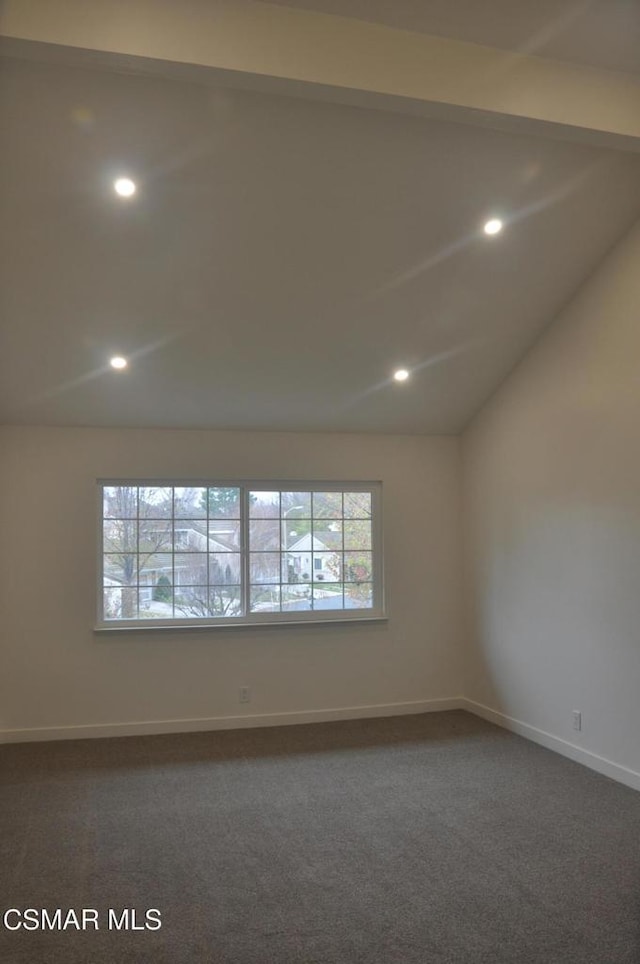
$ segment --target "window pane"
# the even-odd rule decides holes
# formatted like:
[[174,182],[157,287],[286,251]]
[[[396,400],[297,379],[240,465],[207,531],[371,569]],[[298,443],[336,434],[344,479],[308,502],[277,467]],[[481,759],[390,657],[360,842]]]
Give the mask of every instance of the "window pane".
[[296,558],[294,554],[282,553],[281,556],[281,581],[286,584],[296,584],[300,582],[299,575],[299,571],[296,570]]
[[296,586],[282,586],[282,611],[304,611],[311,610],[312,606],[311,597],[311,591],[309,585],[298,585]]
[[216,552],[227,551],[233,551],[240,547],[240,520],[231,520],[217,519],[209,521],[209,549]]
[[205,618],[210,615],[209,610],[209,588],[205,585],[200,586],[187,586],[177,587],[174,599],[175,613],[177,617],[188,618]]
[[139,515],[144,518],[155,519],[170,518],[172,514],[173,502],[173,487],[169,486],[162,487],[140,487],[139,492]]
[[250,491],[249,497],[250,509],[250,518],[278,518],[280,514],[280,495],[279,491],[257,491]]
[[311,492],[289,492],[283,491],[281,495],[281,514],[283,519],[311,518]]
[[372,513],[371,504],[371,492],[344,492],[344,518],[370,518]]
[[367,550],[371,550],[371,522],[366,518],[361,520],[346,521],[343,523],[344,541],[344,546],[345,550],[363,549]]
[[203,487],[176,487],[174,490],[174,515],[178,518],[187,518],[191,519],[206,518],[207,514],[207,489]]
[[103,514],[105,518],[135,518],[138,513],[138,490],[137,486],[105,486],[103,489]]
[[371,583],[363,583],[359,584],[345,584],[344,588],[345,594],[345,609],[350,608],[372,608],[373,604],[373,587]]
[[167,575],[171,579],[172,575],[173,561],[173,557],[171,553],[160,552],[160,553],[141,554],[139,562],[139,566],[140,582],[146,576],[151,579],[154,583],[161,574]]
[[209,517],[212,519],[240,519],[240,490],[236,487],[208,487],[208,501]]
[[241,589],[239,585],[212,586],[209,590],[209,612],[211,616],[219,617],[228,616],[235,616],[241,614]]
[[140,580],[151,587],[151,609],[167,615],[171,615],[174,594],[172,560],[170,555],[165,566],[156,568],[148,573],[143,570],[141,571]]
[[179,587],[201,585],[207,585],[207,555],[204,553],[176,553],[174,560],[174,586]]
[[103,523],[103,550],[106,552],[126,552],[137,551],[137,538],[138,524],[136,520],[128,519],[105,519]]
[[311,556],[310,552],[289,552],[282,554],[282,582],[289,584],[309,583],[311,579]]
[[311,531],[312,523],[310,519],[298,519],[294,520],[284,519],[281,521],[282,543],[283,546],[298,552],[310,551],[311,547]]
[[334,521],[314,520],[313,525],[313,547],[314,551],[342,551],[342,521]]
[[169,596],[168,600],[162,601],[157,601],[155,587],[142,587],[138,589],[139,599],[139,618],[144,619],[169,619],[174,618],[173,595],[171,588],[169,591]]
[[322,587],[314,586],[313,593],[313,610],[323,610],[340,609],[344,608],[343,599],[343,588],[341,583],[328,584]]
[[313,492],[313,518],[342,518],[342,492]]
[[336,521],[328,522],[314,522],[313,533],[313,544],[312,567],[314,581],[321,581],[334,582],[340,578],[342,541],[341,523]]
[[171,550],[173,542],[172,526],[171,521],[153,520],[146,520],[139,523],[139,551],[142,553],[152,553]]
[[138,591],[137,586],[129,586],[111,587],[104,587],[103,594],[103,602],[105,619],[134,619],[138,618],[138,601],[137,597]]
[[280,611],[280,585],[266,585],[259,587],[255,587],[251,588],[250,608],[252,612],[276,612]]
[[207,530],[207,525],[205,521],[201,520],[196,520],[176,519],[174,522],[174,548],[182,552],[191,551],[201,552],[206,551],[208,547]]
[[279,582],[280,578],[280,553],[251,553],[250,558],[250,577],[251,583],[272,583]]
[[114,586],[108,586],[103,589],[103,611],[104,619],[117,619],[121,618],[122,606],[121,588]]
[[241,557],[239,553],[213,553],[209,555],[209,584],[217,586],[223,586],[236,584],[240,583]]
[[131,585],[137,581],[138,556],[134,553],[105,553],[103,556],[103,580],[105,587],[113,582],[119,585]]
[[251,520],[249,537],[250,541],[250,549],[254,551],[263,550],[278,550],[280,547],[280,522],[276,519],[272,520]]
[[363,551],[358,552],[354,551],[344,552],[344,582],[370,582],[372,578],[372,553]]

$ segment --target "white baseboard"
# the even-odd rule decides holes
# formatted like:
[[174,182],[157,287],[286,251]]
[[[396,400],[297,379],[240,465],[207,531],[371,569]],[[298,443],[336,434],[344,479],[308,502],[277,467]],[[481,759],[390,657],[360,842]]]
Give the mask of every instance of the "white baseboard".
[[0,730],[0,743],[14,743],[132,736],[267,727],[413,714],[462,709],[513,732],[634,789],[640,791],[640,773],[510,716],[465,697],[451,697],[417,701],[278,713],[256,714],[202,718],[43,727]]
[[413,714],[463,708],[461,698],[444,698],[440,699],[383,704],[267,714],[257,714],[204,718],[45,727],[0,730],[0,743],[10,743],[146,735],[288,725]]
[[467,698],[460,698],[459,707],[571,759],[636,790],[640,790],[640,773],[596,754],[568,741]]

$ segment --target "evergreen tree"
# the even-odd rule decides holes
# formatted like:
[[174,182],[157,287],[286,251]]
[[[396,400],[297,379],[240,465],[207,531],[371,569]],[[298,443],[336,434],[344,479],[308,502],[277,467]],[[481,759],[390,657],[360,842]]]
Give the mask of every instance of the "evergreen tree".
[[238,488],[232,487],[209,487],[201,497],[201,508],[208,510],[209,517],[228,518],[239,518],[239,492]]
[[170,580],[166,574],[161,574],[156,583],[153,594],[154,601],[159,602],[172,602],[172,585]]

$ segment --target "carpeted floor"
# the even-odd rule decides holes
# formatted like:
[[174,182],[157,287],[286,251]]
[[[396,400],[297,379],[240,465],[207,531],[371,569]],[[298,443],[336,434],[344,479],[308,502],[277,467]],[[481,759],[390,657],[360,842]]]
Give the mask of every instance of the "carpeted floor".
[[[0,962],[8,964],[415,964],[640,964],[640,794],[463,712],[231,732],[0,746],[0,909],[97,909],[99,930],[10,931],[0,923]],[[152,907],[162,912],[160,930],[108,930],[109,908],[120,914],[123,908],[135,908],[138,927]]]

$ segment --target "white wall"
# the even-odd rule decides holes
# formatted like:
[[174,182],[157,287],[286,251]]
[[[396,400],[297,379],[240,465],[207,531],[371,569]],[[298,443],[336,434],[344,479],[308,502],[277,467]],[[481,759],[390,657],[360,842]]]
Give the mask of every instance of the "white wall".
[[[491,709],[636,772],[640,773],[640,224],[615,249],[464,434],[462,447],[469,600],[465,695]],[[574,708],[583,711],[583,732],[573,731],[571,715]]]
[[[424,701],[459,696],[461,676],[459,657],[459,472],[457,439],[409,437],[5,427],[0,430],[1,459],[0,494],[2,646],[0,652],[0,736],[11,739],[77,735],[57,728],[80,727],[77,734],[108,733],[112,724],[153,723],[152,729],[176,729],[184,719],[200,729],[208,721],[245,714],[280,714],[366,707],[420,711]],[[240,629],[200,632],[95,635],[96,521],[96,477],[375,479],[383,480],[388,623]],[[248,706],[238,704],[238,686],[250,685],[253,699]]]

